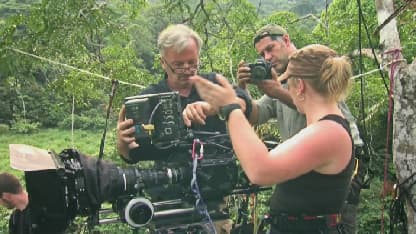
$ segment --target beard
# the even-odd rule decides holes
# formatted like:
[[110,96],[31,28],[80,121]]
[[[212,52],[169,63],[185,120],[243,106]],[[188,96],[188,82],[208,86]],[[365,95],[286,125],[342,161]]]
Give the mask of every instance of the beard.
[[176,76],[178,77],[178,80],[184,81],[182,80],[187,80],[192,76],[194,75],[185,74],[181,74],[181,75]]
[[287,68],[287,64],[274,64],[273,67],[278,75],[282,75],[286,70]]

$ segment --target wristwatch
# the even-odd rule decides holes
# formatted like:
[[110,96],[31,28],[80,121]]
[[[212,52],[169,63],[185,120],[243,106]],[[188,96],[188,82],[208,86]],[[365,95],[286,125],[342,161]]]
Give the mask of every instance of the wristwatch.
[[241,109],[241,108],[240,104],[234,103],[230,104],[227,105],[219,107],[219,111],[218,115],[221,120],[223,120],[228,121],[230,113],[234,110],[237,109]]

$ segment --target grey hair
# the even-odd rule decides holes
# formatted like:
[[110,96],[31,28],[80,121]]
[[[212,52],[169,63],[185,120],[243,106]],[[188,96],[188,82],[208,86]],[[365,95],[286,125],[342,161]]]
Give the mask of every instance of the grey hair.
[[187,26],[183,24],[177,24],[175,25],[170,25],[159,34],[158,41],[157,43],[160,55],[163,57],[166,49],[171,48],[175,48],[178,53],[182,52],[189,44],[189,39],[193,39],[196,43],[198,50],[198,55],[202,46],[203,42],[199,35],[193,30]]

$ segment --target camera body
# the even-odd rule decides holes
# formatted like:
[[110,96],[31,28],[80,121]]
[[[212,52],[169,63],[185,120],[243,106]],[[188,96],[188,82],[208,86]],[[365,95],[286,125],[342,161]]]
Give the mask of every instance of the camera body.
[[251,80],[256,81],[260,81],[265,80],[272,79],[271,73],[272,65],[271,63],[266,61],[262,59],[257,59],[255,63],[249,63],[248,66],[250,68],[251,76]]

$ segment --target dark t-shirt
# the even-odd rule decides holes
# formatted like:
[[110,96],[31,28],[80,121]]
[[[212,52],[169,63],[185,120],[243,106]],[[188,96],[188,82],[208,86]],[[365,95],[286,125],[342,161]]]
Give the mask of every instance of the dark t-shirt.
[[[323,174],[313,171],[293,179],[277,185],[275,190],[270,200],[270,205],[271,213],[275,215],[283,213],[291,215],[322,215],[338,213],[345,201],[350,184],[354,166],[354,157],[352,154],[350,161],[343,171],[334,175]],[[320,120],[332,120],[342,125],[351,137],[348,121],[341,117],[336,115],[327,115]]]
[[[134,163],[138,161],[149,160],[156,160],[154,168],[159,169],[172,166],[171,162],[178,164],[181,166],[191,162],[190,147],[186,148],[174,146],[166,149],[157,148],[149,142],[139,142],[140,147],[129,151],[129,156],[130,160],[129,163]],[[153,201],[176,199],[181,197],[179,194],[183,192],[184,187],[180,185],[162,185],[159,187],[155,186],[147,190]],[[209,132],[215,135],[226,134],[227,132],[225,121],[220,120],[218,116],[214,115],[215,116],[207,116],[206,125],[192,124],[190,128],[193,131],[198,132]],[[159,82],[151,85],[140,93],[139,95],[173,92],[173,89],[169,88],[166,78]],[[181,105],[181,113],[188,104],[202,100],[194,86],[189,95],[180,97]],[[235,88],[237,96],[246,101],[246,115],[249,115],[251,110],[251,102],[249,97],[245,91],[239,88]],[[210,73],[208,74],[202,74],[201,76],[215,83],[215,73]],[[210,148],[206,144],[205,149],[205,154],[209,154]],[[181,114],[180,116],[180,121],[183,121]],[[232,151],[229,155],[232,156]],[[151,109],[155,107],[150,107]]]
[[27,208],[22,211],[18,210],[14,210],[10,217],[9,222],[9,233],[12,234],[28,234],[33,233],[31,229],[31,225],[29,208]]
[[[170,148],[166,149],[159,149],[155,147],[149,142],[142,142],[145,143],[141,145],[139,141],[140,147],[129,151],[129,158],[132,160],[128,163],[134,163],[140,160],[165,160],[171,157],[172,154],[176,153],[175,149]],[[227,132],[225,122],[219,119],[220,118],[216,115],[212,116],[208,116],[205,125],[195,124],[193,123],[190,129],[194,131],[212,132],[225,133]],[[166,76],[166,74],[164,79],[157,83],[151,85],[140,93],[139,95],[171,92],[174,91],[168,86]],[[181,105],[181,111],[183,111],[188,104],[196,102],[202,100],[197,91],[195,87],[193,87],[190,93],[187,97],[183,96],[180,97]],[[246,104],[246,116],[249,116],[251,109],[251,102],[249,97],[245,91],[239,88],[235,88],[237,96],[245,100]],[[207,74],[199,74],[203,77],[215,83],[216,83],[215,77],[215,73],[209,73]],[[180,116],[182,122],[182,116]]]

